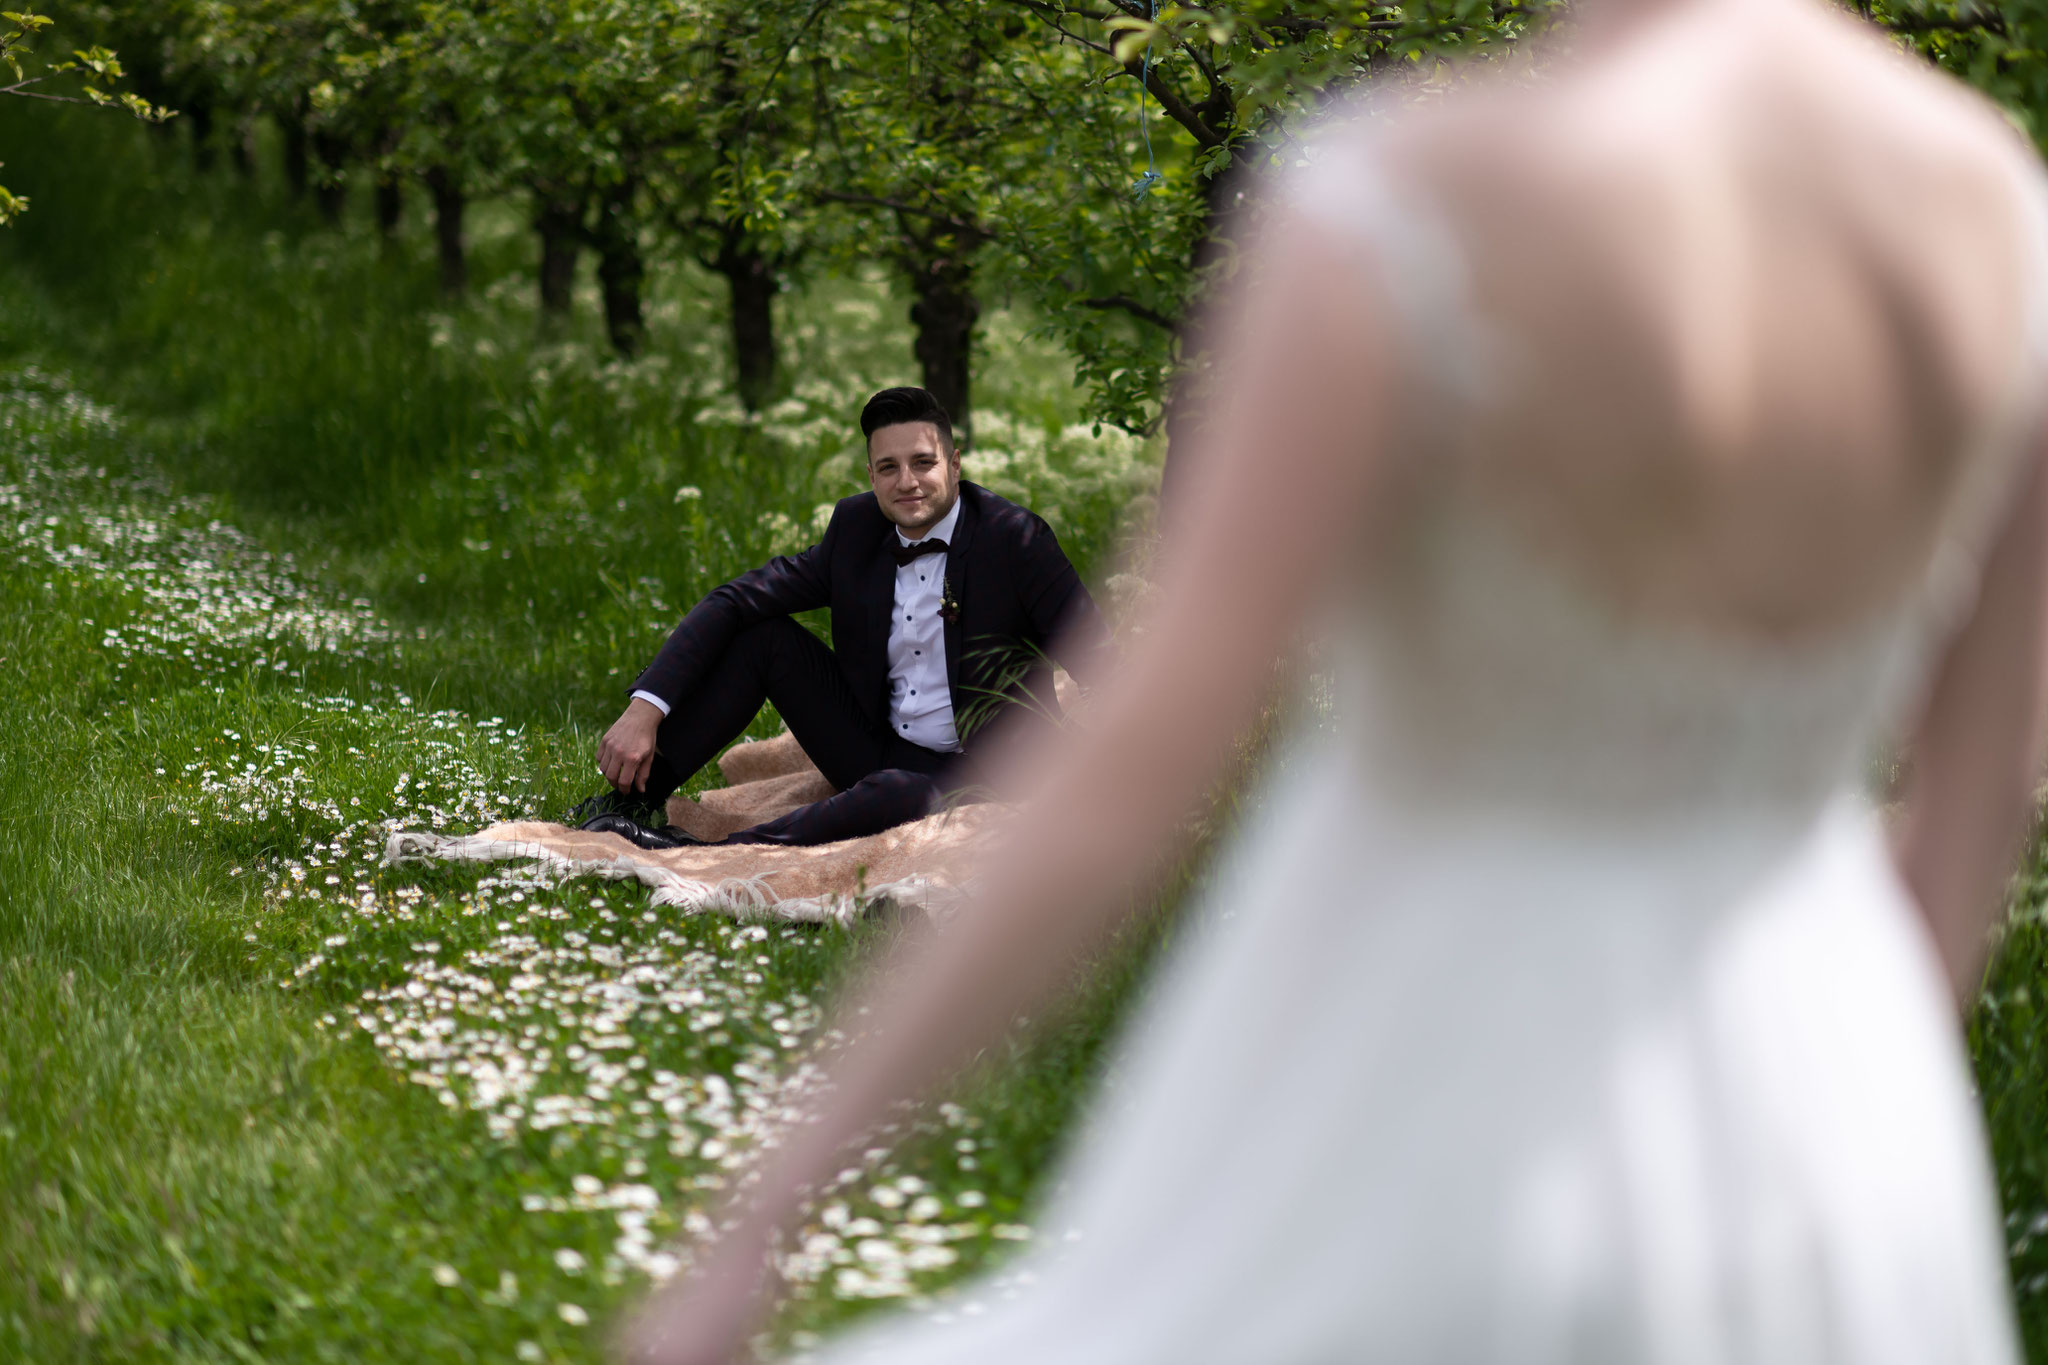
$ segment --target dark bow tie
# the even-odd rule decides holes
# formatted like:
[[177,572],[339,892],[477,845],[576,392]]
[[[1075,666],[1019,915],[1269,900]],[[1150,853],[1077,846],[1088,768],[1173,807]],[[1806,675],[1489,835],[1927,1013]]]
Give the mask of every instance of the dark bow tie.
[[901,544],[900,540],[892,545],[891,549],[898,567],[906,566],[923,555],[947,553],[949,547],[946,541],[934,538],[928,538],[908,545]]

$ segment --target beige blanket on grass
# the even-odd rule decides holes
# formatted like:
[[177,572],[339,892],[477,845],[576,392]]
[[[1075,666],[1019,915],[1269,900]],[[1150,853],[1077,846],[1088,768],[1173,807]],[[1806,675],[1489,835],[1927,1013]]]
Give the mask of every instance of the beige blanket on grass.
[[[819,846],[738,845],[644,851],[618,835],[584,832],[548,822],[522,821],[497,824],[465,837],[400,831],[388,840],[385,862],[534,860],[556,875],[638,880],[653,889],[653,904],[780,920],[849,922],[878,901],[938,913],[956,901],[960,855],[999,814],[1000,806],[967,805],[871,836]],[[830,785],[787,732],[770,740],[737,744],[718,760],[729,786],[694,800],[679,793],[668,804],[668,821],[702,839],[717,839],[833,794]]]

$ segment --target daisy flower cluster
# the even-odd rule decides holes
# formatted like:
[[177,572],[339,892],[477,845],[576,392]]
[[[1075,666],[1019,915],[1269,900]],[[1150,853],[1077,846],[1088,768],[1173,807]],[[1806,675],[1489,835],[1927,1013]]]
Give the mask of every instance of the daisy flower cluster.
[[529,783],[517,774],[529,770],[524,735],[495,717],[479,722],[453,710],[419,711],[407,694],[396,692],[389,702],[295,695],[284,703],[293,714],[269,718],[267,738],[223,726],[210,745],[192,745],[194,757],[181,766],[177,808],[195,825],[204,820],[256,830],[311,817],[305,828],[374,854],[392,830],[475,828],[528,811],[535,799]]
[[[663,1279],[682,1265],[678,1241],[711,1230],[706,1212],[762,1143],[800,1115],[821,1087],[818,1050],[844,1040],[826,1027],[816,992],[797,983],[819,977],[841,931],[813,926],[739,924],[649,908],[641,891],[557,883],[523,869],[496,869],[459,894],[432,898],[414,885],[385,886],[366,868],[346,920],[294,973],[350,976],[375,956],[398,968],[324,1023],[354,1030],[450,1110],[474,1114],[499,1143],[546,1150],[550,1167],[571,1172],[567,1188],[527,1190],[520,1199],[530,1214],[599,1214],[612,1222],[607,1251],[587,1268],[613,1286],[630,1274]],[[780,1259],[783,1276],[803,1294],[849,1299],[916,1297],[960,1259],[954,1244],[1023,1239],[1028,1228],[993,1221],[989,1198],[977,1187],[978,1118],[948,1104],[934,1116],[905,1122],[952,1136],[949,1144],[923,1142],[913,1171],[894,1145],[872,1147],[833,1179]],[[279,887],[282,899],[302,893],[296,880]]]
[[[564,1322],[589,1317],[569,1295],[585,1275],[612,1286],[676,1271],[684,1239],[710,1230],[706,1210],[755,1150],[817,1095],[819,1049],[843,1040],[826,1028],[819,998],[848,947],[840,927],[748,924],[651,908],[641,887],[555,881],[532,868],[389,868],[383,848],[394,830],[466,830],[538,814],[533,777],[546,760],[528,735],[500,719],[427,708],[373,673],[401,650],[400,636],[362,600],[339,603],[297,565],[154,482],[59,456],[120,435],[118,418],[50,374],[26,369],[0,382],[0,551],[36,573],[92,590],[100,642],[118,677],[141,661],[189,678],[197,695],[217,697],[217,720],[154,767],[171,819],[247,856],[232,871],[261,885],[260,907],[244,935],[255,961],[277,967],[280,988],[336,1002],[320,1026],[365,1040],[396,1070],[502,1145],[534,1157],[516,1197],[558,1237],[564,1218],[603,1220],[598,1245],[556,1246],[548,1257]],[[914,1298],[941,1284],[966,1249],[1029,1236],[979,1188],[980,1119],[951,1105],[905,1121],[819,1191],[803,1228],[780,1252],[781,1269],[801,1298]],[[314,656],[363,664],[362,695],[307,691],[304,664]],[[495,1294],[509,1304],[533,1265],[504,1268]],[[444,1288],[463,1277],[444,1264],[431,1272]]]
[[116,588],[124,599],[123,620],[104,624],[101,644],[122,671],[142,657],[182,662],[209,676],[255,667],[289,674],[296,656],[311,652],[361,661],[393,636],[362,599],[336,604],[304,583],[291,556],[269,554],[238,529],[211,516],[203,500],[172,497],[152,479],[110,473],[105,467],[48,458],[52,447],[118,431],[117,415],[76,393],[62,379],[31,367],[11,373],[0,390],[0,429],[17,455],[0,490],[0,516],[14,560],[72,581]]

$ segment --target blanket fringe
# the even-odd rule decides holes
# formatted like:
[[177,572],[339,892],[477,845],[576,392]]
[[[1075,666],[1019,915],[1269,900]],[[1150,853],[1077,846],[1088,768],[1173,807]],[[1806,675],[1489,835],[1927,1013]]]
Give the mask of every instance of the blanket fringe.
[[383,859],[386,866],[438,862],[532,861],[559,878],[594,877],[609,880],[636,880],[652,889],[651,903],[692,913],[719,912],[741,920],[850,924],[883,903],[933,914],[950,908],[958,893],[922,875],[868,887],[856,894],[842,892],[801,898],[781,898],[763,877],[723,879],[715,882],[688,878],[664,866],[624,855],[602,859],[580,859],[567,856],[534,841],[443,835],[424,832],[396,832],[389,837]]

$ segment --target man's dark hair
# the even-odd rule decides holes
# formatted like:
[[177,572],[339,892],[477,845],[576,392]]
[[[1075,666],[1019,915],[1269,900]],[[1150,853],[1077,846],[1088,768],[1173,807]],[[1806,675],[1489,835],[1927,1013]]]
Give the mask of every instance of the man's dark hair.
[[860,422],[864,437],[870,441],[876,431],[885,427],[908,423],[931,423],[936,429],[947,452],[954,450],[954,440],[949,416],[933,395],[923,387],[906,387],[887,388],[871,397],[862,410]]

